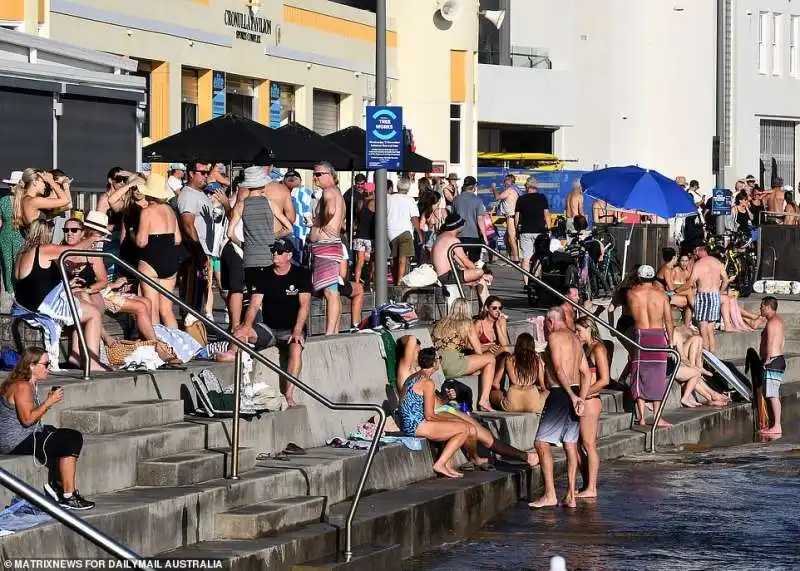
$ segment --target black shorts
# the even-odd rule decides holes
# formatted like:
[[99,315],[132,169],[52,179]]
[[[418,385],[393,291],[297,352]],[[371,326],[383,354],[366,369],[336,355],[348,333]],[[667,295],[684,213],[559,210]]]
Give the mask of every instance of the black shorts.
[[271,268],[269,267],[252,267],[244,268],[244,275],[247,288],[251,295],[255,293],[259,293],[263,294],[266,288],[265,282],[268,277],[268,272],[271,272]]
[[220,261],[221,259],[221,274],[222,286],[224,290],[234,293],[244,293],[245,289],[245,275],[244,271],[243,260],[236,251],[232,242],[228,242],[221,252]]
[[[464,251],[472,262],[475,263],[481,259],[481,255],[483,250],[479,248],[464,248]],[[477,244],[483,244],[482,238],[459,237],[461,243],[470,245]]]

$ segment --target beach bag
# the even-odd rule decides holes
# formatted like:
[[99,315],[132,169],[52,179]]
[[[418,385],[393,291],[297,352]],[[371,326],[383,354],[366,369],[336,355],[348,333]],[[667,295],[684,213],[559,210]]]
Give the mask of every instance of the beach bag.
[[435,284],[438,280],[435,268],[430,264],[422,264],[406,275],[400,280],[400,285],[408,287],[417,288],[426,287]]
[[389,302],[376,308],[380,317],[380,322],[387,330],[391,330],[407,329],[416,325],[419,320],[415,308],[409,303]]
[[165,343],[160,341],[148,341],[140,340],[136,341],[124,340],[120,340],[106,348],[109,365],[116,368],[121,367],[125,364],[129,357],[135,353],[138,348],[145,347],[152,347],[163,361],[168,361],[174,359],[175,355],[171,347]]

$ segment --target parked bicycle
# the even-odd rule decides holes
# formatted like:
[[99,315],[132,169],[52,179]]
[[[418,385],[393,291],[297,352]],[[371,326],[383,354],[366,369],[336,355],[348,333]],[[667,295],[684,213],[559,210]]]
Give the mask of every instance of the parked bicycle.
[[710,235],[706,243],[709,253],[719,258],[729,278],[731,285],[737,289],[741,297],[747,297],[752,293],[754,284],[757,280],[757,257],[755,245],[750,232],[732,231],[721,235]]

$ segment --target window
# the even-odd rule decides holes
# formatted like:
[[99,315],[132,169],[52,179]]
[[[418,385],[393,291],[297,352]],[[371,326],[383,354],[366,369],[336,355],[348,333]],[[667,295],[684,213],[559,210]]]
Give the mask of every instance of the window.
[[461,128],[461,114],[462,106],[459,104],[450,104],[450,156],[449,160],[450,164],[461,164],[461,147],[462,143]]
[[181,88],[182,97],[181,102],[181,129],[186,130],[197,125],[198,87],[198,74],[197,70],[182,67]]
[[327,135],[339,130],[340,100],[339,94],[325,91],[314,90],[313,95],[313,120],[314,130],[321,135]]
[[794,77],[798,77],[798,51],[798,41],[800,41],[800,16],[791,16],[790,27],[790,75]]
[[367,117],[367,106],[374,106],[375,102],[374,98],[365,97],[363,99],[361,127],[366,129]]
[[769,14],[765,12],[759,12],[759,35],[758,58],[758,69],[760,74],[767,74],[767,49],[766,47],[767,37],[769,33]]
[[783,38],[783,32],[782,25],[783,19],[781,13],[774,13],[772,20],[772,75],[781,75],[781,45]]
[[142,137],[150,137],[150,120],[151,108],[150,101],[151,79],[152,66],[151,66],[150,62],[139,62],[137,71],[131,74],[144,78],[145,84],[146,98],[145,96],[146,106],[144,109],[144,116],[142,124]]

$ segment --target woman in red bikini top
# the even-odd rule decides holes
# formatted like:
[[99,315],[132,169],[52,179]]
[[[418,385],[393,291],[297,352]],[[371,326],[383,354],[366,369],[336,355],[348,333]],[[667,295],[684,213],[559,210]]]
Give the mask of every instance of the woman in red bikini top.
[[496,392],[500,390],[500,382],[506,370],[506,358],[512,349],[507,330],[507,318],[502,312],[503,306],[501,300],[496,296],[489,296],[486,300],[480,314],[473,324],[483,351],[496,355],[495,370],[491,391]]

